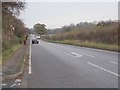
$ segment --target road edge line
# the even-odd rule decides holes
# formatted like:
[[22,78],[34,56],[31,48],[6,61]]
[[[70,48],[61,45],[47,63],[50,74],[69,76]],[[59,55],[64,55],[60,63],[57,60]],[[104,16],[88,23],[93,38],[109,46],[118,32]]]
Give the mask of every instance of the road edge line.
[[32,74],[32,70],[31,63],[31,43],[30,41],[30,45],[29,56],[29,74]]

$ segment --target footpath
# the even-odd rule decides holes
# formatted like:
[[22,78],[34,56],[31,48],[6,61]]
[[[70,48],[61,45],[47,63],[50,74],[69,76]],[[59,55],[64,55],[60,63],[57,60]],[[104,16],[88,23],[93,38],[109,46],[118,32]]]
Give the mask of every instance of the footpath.
[[2,68],[2,80],[6,80],[16,78],[22,74],[24,70],[23,71],[26,62],[29,56],[29,41],[27,41],[26,45],[22,45],[14,54],[14,55],[7,60],[7,62],[3,63]]

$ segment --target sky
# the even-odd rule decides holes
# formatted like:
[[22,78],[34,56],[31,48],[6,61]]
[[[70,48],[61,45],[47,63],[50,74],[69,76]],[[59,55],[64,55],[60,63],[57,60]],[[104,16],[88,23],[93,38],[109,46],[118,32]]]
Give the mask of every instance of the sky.
[[59,28],[65,25],[76,24],[80,22],[89,22],[105,20],[110,20],[108,19],[117,20],[118,18],[118,2],[114,2],[111,0],[111,2],[106,1],[106,2],[73,2],[41,2],[33,1],[35,2],[29,1],[31,2],[26,2],[26,9],[21,13],[20,17],[28,28],[32,28],[34,24],[38,23],[45,24],[49,30],[50,29]]

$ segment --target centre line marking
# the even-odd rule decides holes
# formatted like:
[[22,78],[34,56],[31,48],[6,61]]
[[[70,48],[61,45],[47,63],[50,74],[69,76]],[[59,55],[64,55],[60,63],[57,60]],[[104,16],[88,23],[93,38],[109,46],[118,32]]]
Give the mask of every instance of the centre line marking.
[[117,76],[120,76],[120,75],[109,70],[103,68],[97,65],[93,64],[89,62],[87,63],[89,64],[100,69],[110,73]]
[[78,58],[76,57],[65,52],[64,51],[65,54],[74,58]]
[[78,54],[74,52],[70,52],[75,55],[77,56],[75,57],[82,57],[83,55]]

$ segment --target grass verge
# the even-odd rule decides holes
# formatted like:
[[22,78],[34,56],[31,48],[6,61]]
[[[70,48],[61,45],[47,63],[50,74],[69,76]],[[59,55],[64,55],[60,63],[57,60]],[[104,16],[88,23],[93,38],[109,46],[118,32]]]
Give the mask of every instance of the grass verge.
[[17,45],[13,45],[10,49],[8,49],[2,53],[2,63],[3,63],[17,51],[15,50],[17,50],[22,46],[19,44],[15,44]]
[[56,41],[48,40],[46,41],[57,43],[66,44],[78,46],[86,47],[100,49],[105,50],[118,52],[119,48],[118,49],[118,45],[113,45],[100,43],[93,42],[85,41],[74,40],[70,40]]

